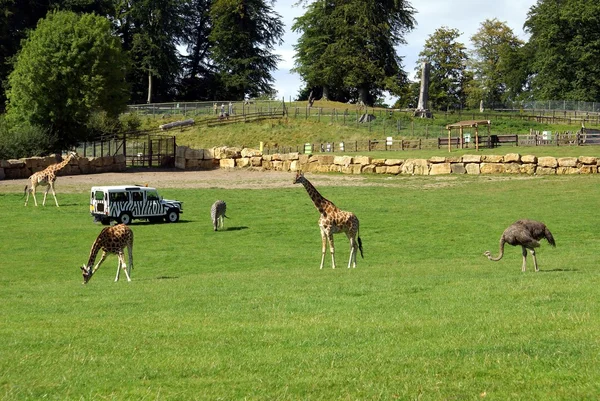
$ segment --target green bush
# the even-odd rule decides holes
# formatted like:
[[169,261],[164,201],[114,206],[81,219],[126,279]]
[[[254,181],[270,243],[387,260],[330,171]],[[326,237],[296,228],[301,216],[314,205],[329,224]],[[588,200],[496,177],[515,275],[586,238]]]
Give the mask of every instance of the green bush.
[[26,124],[13,127],[9,127],[4,116],[0,116],[0,159],[6,160],[7,159],[19,158],[48,153],[48,149],[54,149],[56,142],[56,137],[49,134],[48,130],[40,127]]

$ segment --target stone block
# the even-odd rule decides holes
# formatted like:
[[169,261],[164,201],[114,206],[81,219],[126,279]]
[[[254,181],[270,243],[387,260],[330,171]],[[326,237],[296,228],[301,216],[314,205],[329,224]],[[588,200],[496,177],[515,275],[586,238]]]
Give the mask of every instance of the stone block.
[[429,165],[426,159],[407,159],[402,165],[402,174],[421,175],[429,175]]
[[377,166],[381,166],[386,164],[385,163],[386,159],[372,159],[371,162],[371,164],[373,164]]
[[565,175],[581,174],[579,168],[570,166],[560,166],[556,168],[556,174]]
[[555,168],[558,166],[558,162],[556,158],[547,156],[545,157],[539,157],[537,163],[539,168],[540,167]]
[[187,148],[184,155],[186,159],[193,159],[200,160],[204,158],[203,151],[202,149],[195,149]]
[[429,162],[432,163],[445,163],[446,161],[446,157],[438,156],[434,156],[430,158],[429,157]]
[[185,169],[195,169],[199,168],[200,160],[195,158],[191,159],[185,159]]
[[523,155],[521,158],[521,162],[524,163],[537,163],[537,157],[534,155]]
[[214,154],[214,153],[213,149],[202,149],[203,154],[203,158],[206,160],[211,159],[215,159]]
[[262,152],[260,150],[251,148],[243,148],[240,153],[241,155],[241,157],[251,157],[262,156]]
[[185,170],[185,158],[182,156],[176,156],[175,161],[175,167],[176,169]]
[[386,159],[385,158],[384,165],[389,166],[397,166],[402,164],[403,162],[403,160],[399,159]]
[[520,168],[521,164],[517,163],[504,163],[504,169],[506,173],[511,174],[520,174],[521,172]]
[[584,165],[597,165],[597,158],[595,157],[580,156],[578,159],[579,162]]
[[501,174],[505,172],[505,168],[503,163],[481,163],[480,168],[480,174]]
[[595,165],[582,165],[580,168],[581,175],[582,174],[596,174],[598,171],[598,167]]
[[199,161],[199,168],[205,170],[209,170],[218,167],[219,165],[218,159],[205,159]]
[[482,158],[482,162],[489,163],[502,163],[504,160],[504,156],[498,155],[483,155]]
[[19,159],[10,159],[7,161],[9,165],[8,168],[12,169],[16,169],[25,168],[26,166],[24,161]]
[[254,156],[250,158],[251,163],[250,163],[252,167],[260,167],[262,164],[262,160],[263,160],[261,156]]
[[576,167],[578,162],[578,158],[574,157],[562,157],[557,159],[558,165],[558,166],[563,167]]
[[309,162],[309,158],[310,156],[306,154],[299,154],[298,160],[300,164],[305,164]]
[[241,168],[250,166],[251,162],[250,158],[246,157],[240,157],[242,158],[235,159],[236,165],[236,166]]
[[386,167],[386,174],[390,174],[397,175],[401,173],[402,169],[401,165],[391,165]]
[[504,163],[520,163],[521,161],[521,155],[517,153],[509,153],[504,156]]
[[185,157],[185,153],[188,148],[187,146],[177,146],[176,151],[176,157],[186,158]]
[[387,172],[387,166],[376,166],[375,168],[375,172],[378,174],[386,174]]
[[549,167],[545,167],[541,166],[538,163],[538,167],[536,169],[536,174],[539,175],[555,175],[556,173],[556,168]]
[[353,160],[353,158],[349,156],[335,156],[334,159],[333,163],[336,165],[345,166],[352,164]]
[[367,156],[357,156],[355,157],[354,158],[354,162],[355,164],[359,164],[365,166],[371,164],[371,158]]
[[430,175],[450,174],[451,172],[451,164],[449,163],[435,163],[430,165],[429,174]]
[[369,164],[362,167],[362,173],[375,173],[375,168],[377,167],[373,164]]
[[481,156],[479,155],[463,155],[462,158],[462,162],[465,163],[480,163],[481,161]]
[[466,169],[464,163],[451,163],[451,173],[454,174],[466,174]]
[[219,164],[220,168],[234,168],[235,166],[235,159],[229,158],[224,158],[226,159],[221,159],[219,160]]
[[520,167],[520,173],[523,174],[531,175],[535,174],[537,165],[532,163],[528,163],[526,164],[521,164]]

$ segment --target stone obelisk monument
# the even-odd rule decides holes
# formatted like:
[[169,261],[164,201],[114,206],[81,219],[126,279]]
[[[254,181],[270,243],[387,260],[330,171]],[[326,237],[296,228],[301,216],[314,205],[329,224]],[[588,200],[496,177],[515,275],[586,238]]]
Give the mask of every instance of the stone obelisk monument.
[[417,117],[428,118],[432,118],[432,113],[427,109],[428,99],[429,75],[429,64],[426,62],[422,62],[422,71],[419,97],[417,109],[415,111],[414,115]]

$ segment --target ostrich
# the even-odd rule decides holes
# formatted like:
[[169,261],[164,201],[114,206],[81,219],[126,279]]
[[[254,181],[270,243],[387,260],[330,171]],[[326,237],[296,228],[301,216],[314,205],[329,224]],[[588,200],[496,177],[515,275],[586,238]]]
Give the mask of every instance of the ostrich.
[[544,223],[537,221],[524,219],[517,221],[508,227],[503,233],[500,239],[499,246],[499,256],[495,258],[491,256],[491,252],[487,250],[484,254],[490,261],[498,261],[503,258],[505,242],[513,246],[521,245],[523,258],[522,271],[525,272],[526,268],[526,264],[527,250],[529,250],[532,256],[536,272],[539,270],[534,249],[540,246],[539,240],[545,238],[554,248],[556,245],[553,236]]

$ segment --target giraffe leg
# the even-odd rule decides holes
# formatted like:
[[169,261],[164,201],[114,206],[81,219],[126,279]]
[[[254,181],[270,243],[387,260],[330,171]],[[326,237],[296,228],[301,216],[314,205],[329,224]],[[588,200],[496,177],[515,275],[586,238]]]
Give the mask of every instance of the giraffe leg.
[[93,275],[103,262],[105,259],[107,255],[107,254],[104,250],[103,252],[100,261],[96,264],[92,270],[91,275]]
[[59,206],[56,196],[54,187],[54,183],[51,182],[49,185],[51,190],[57,207],[59,207]]
[[531,249],[530,252],[532,256],[534,264],[535,270],[537,273],[539,270],[538,265],[537,263],[535,249]]
[[36,186],[33,186],[31,190],[32,195],[34,199],[34,202],[36,207],[38,206],[36,196]]
[[325,256],[326,252],[327,238],[325,233],[322,229],[321,231],[322,243],[322,255],[320,265],[320,269],[323,269],[324,261]]
[[47,195],[50,189],[50,185],[49,184],[46,188],[45,193],[44,191],[44,196],[42,205],[45,206]]
[[333,234],[329,232],[328,239],[330,247],[330,251],[332,259],[332,268],[334,269],[336,268],[335,257],[335,250]]
[[352,267],[355,268],[356,266],[356,252],[355,247],[356,249],[356,244],[354,239],[350,234],[346,235],[348,236],[350,243],[350,255],[348,264],[348,268]]
[[128,273],[128,278],[130,282],[131,280],[129,279],[131,275],[131,270],[133,267],[133,259],[132,250],[133,246],[134,245],[130,244],[126,247],[128,247],[128,255],[129,259],[128,270],[125,272]]
[[522,265],[522,272],[525,272],[526,270],[526,265],[527,249],[524,247],[522,247],[523,262]]

